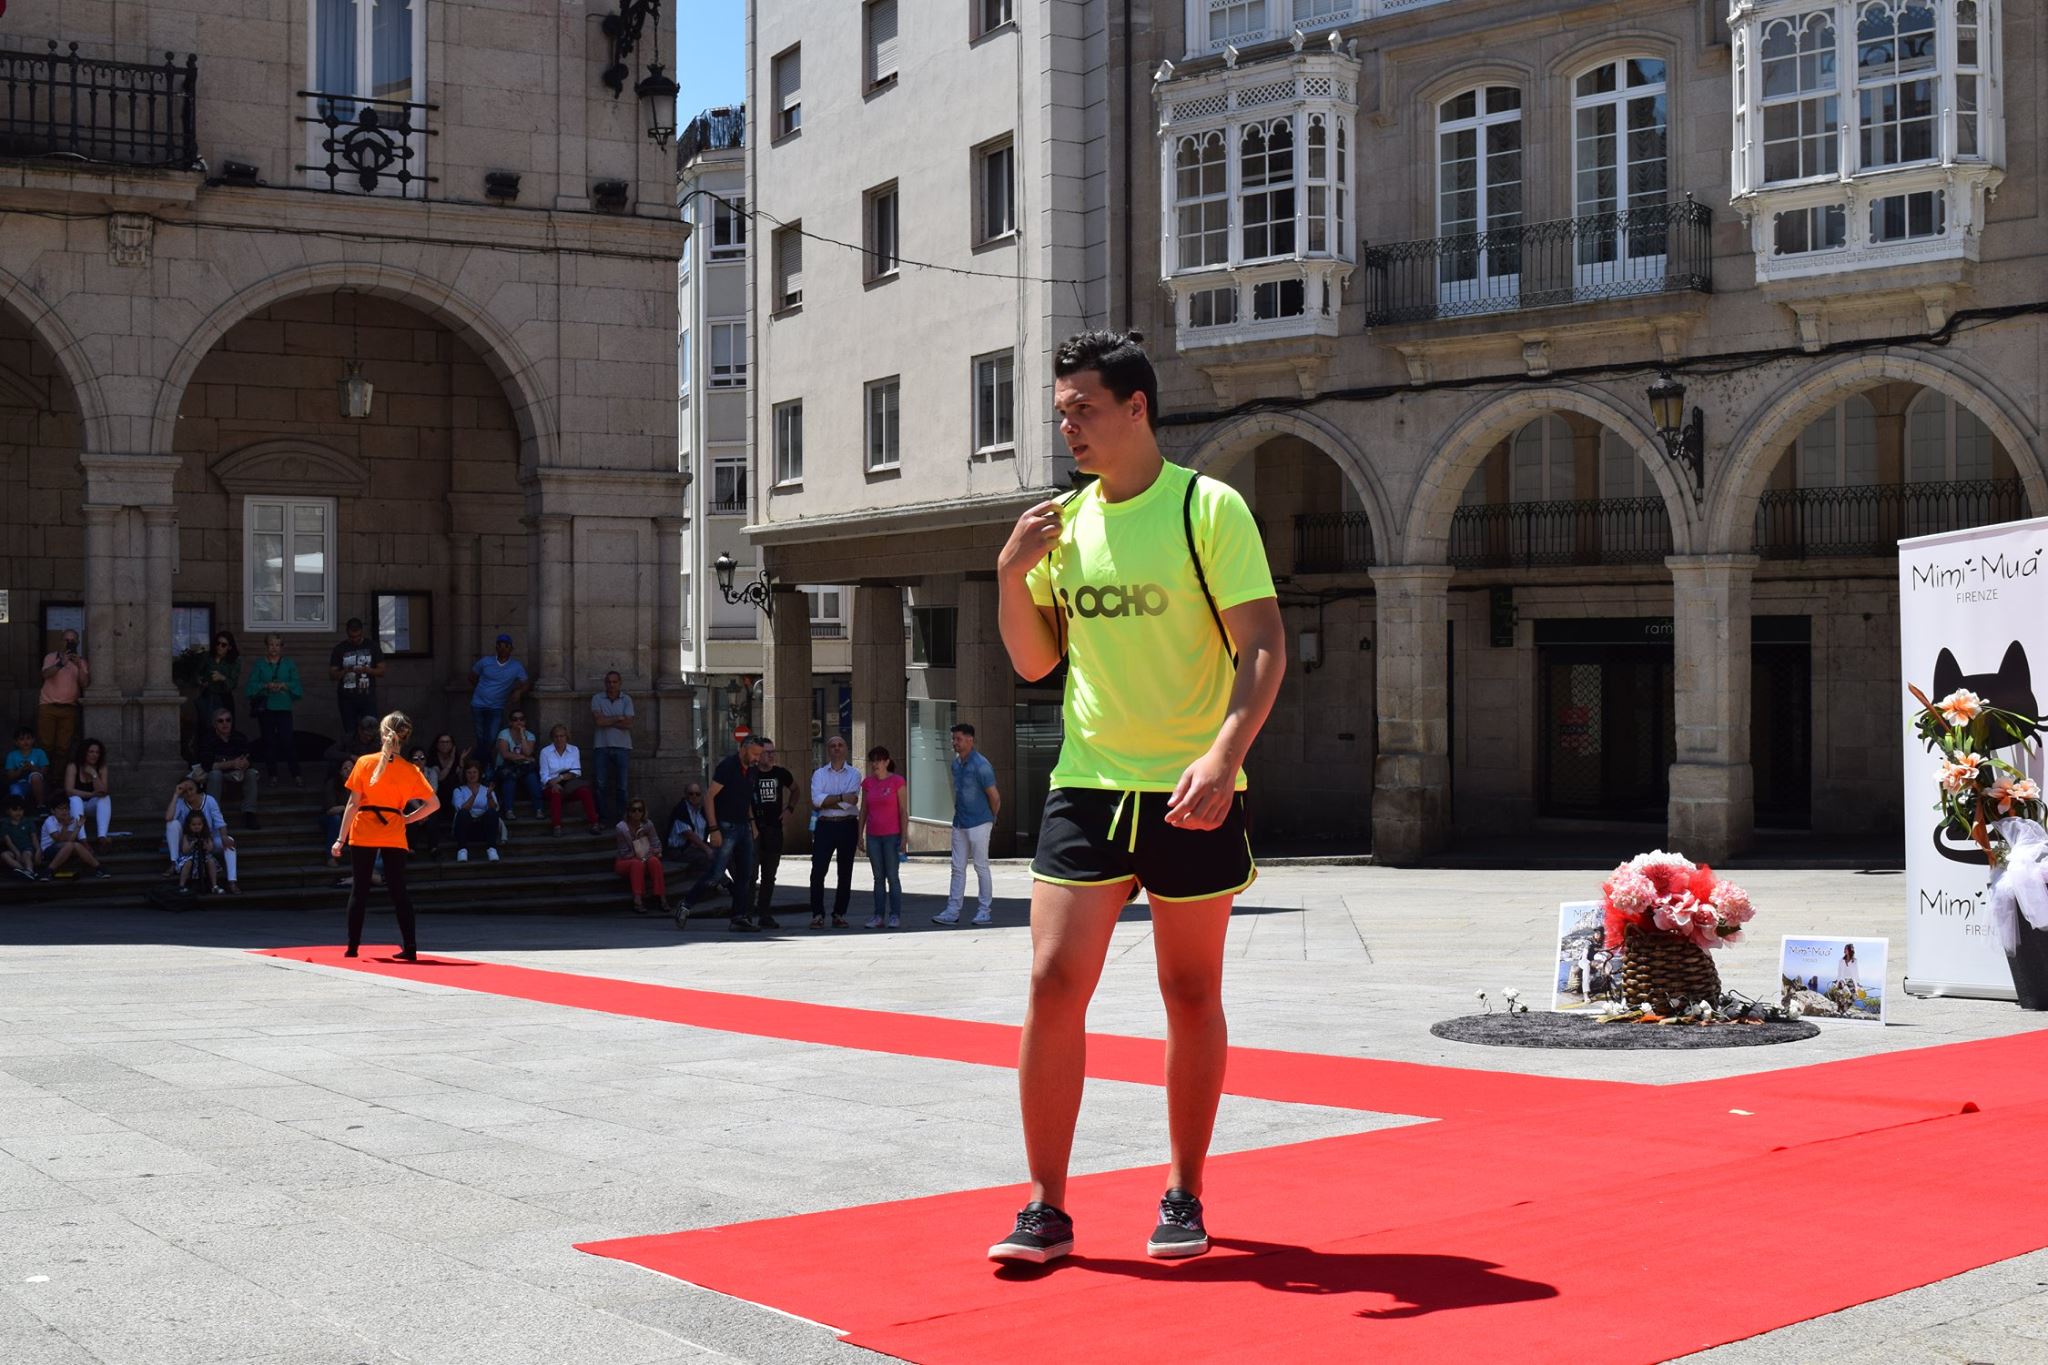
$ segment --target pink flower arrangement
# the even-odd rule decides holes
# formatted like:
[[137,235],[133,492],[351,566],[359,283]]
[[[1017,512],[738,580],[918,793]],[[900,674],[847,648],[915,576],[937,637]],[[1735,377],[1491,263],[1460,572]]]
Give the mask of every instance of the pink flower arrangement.
[[1742,941],[1742,926],[1754,917],[1754,909],[1745,890],[1718,878],[1709,867],[1695,864],[1680,855],[1659,850],[1643,854],[1616,868],[1602,886],[1607,948],[1622,949],[1628,929],[1652,929],[1687,941],[1707,950]]

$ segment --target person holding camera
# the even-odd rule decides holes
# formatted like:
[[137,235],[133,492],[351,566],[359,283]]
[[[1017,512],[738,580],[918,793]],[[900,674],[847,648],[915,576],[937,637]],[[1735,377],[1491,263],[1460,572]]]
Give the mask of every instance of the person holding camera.
[[37,733],[43,748],[60,762],[68,760],[81,730],[82,695],[90,683],[90,664],[79,652],[78,631],[66,629],[58,649],[43,656],[37,718]]

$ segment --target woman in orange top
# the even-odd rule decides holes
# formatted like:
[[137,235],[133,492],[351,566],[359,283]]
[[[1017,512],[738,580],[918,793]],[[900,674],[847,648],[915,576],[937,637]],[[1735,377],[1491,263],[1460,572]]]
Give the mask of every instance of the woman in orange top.
[[[345,782],[349,795],[341,820],[341,834],[331,848],[331,856],[338,859],[345,845],[352,848],[352,891],[348,906],[348,958],[358,955],[373,870],[380,855],[404,946],[397,960],[417,961],[415,918],[406,885],[407,824],[430,818],[441,805],[437,793],[420,769],[399,755],[413,728],[407,716],[393,711],[380,722],[380,751],[358,757]],[[405,808],[413,801],[423,803],[408,814]]]

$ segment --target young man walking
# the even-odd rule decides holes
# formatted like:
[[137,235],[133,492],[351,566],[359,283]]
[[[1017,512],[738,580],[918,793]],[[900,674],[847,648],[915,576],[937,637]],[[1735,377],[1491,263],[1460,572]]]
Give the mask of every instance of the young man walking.
[[1147,892],[1167,1027],[1168,1185],[1146,1251],[1154,1257],[1196,1256],[1209,1248],[1200,1195],[1228,1049],[1220,986],[1224,938],[1233,899],[1256,877],[1249,843],[1242,762],[1273,704],[1284,672],[1284,629],[1258,529],[1237,491],[1163,460],[1155,438],[1157,382],[1137,333],[1073,336],[1056,351],[1054,401],[1065,441],[1090,485],[1024,512],[999,558],[1000,628],[1010,659],[1021,677],[1042,679],[1066,657],[1065,738],[1053,775],[1032,872],[1033,969],[1019,1062],[1021,1109],[1032,1194],[1009,1236],[990,1248],[991,1259],[1043,1263],[1071,1252],[1076,1233],[1064,1206],[1068,1165],[1085,1076],[1085,1017],[1120,910],[1139,887]]

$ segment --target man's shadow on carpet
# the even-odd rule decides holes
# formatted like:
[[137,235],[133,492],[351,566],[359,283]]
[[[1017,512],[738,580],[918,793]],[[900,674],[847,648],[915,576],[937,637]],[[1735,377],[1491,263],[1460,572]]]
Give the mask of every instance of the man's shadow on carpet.
[[1397,1306],[1358,1310],[1357,1317],[1375,1319],[1413,1318],[1444,1311],[1554,1298],[1560,1293],[1553,1285],[1502,1274],[1497,1264],[1466,1257],[1424,1254],[1324,1252],[1302,1247],[1232,1238],[1214,1238],[1212,1247],[1245,1254],[1178,1261],[1108,1259],[1076,1254],[1044,1267],[1008,1265],[996,1272],[1001,1279],[1035,1279],[1068,1271],[1203,1283],[1253,1283],[1278,1292],[1315,1295],[1372,1294],[1394,1299]]

